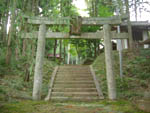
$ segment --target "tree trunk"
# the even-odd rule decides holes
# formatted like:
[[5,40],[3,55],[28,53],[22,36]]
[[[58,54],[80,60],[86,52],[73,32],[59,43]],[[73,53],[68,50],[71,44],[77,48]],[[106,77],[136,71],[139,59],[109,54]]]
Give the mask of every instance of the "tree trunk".
[[27,44],[27,39],[23,39],[23,45],[22,52],[22,56],[26,56],[26,52]]
[[6,42],[7,36],[7,30],[8,18],[8,13],[4,15],[5,17],[3,20],[2,32],[3,42],[7,43]]
[[56,59],[56,55],[57,43],[57,39],[55,39],[54,52],[54,61]]
[[[15,48],[15,55],[16,61],[19,60],[20,52],[19,48],[20,49],[21,49],[20,46],[19,42],[19,38],[16,38],[15,43],[16,47]],[[17,33],[16,36],[14,37],[17,37]]]
[[11,56],[11,43],[13,42],[11,42],[15,32],[15,26],[14,28],[15,18],[16,4],[16,0],[13,0],[12,4],[13,2],[13,6],[11,12],[11,26],[10,26],[8,38],[7,45],[6,59],[6,63],[7,65],[10,64]]
[[95,18],[95,12],[94,5],[94,1],[92,0],[92,9],[91,16],[94,16]]
[[33,0],[32,5],[32,10],[35,16],[36,15],[39,13],[38,7],[39,5],[39,0]]
[[118,4],[118,7],[120,11],[119,13],[122,14],[124,14],[123,10],[124,12],[123,1],[121,0],[117,0]]
[[59,53],[60,55],[60,59],[62,56],[62,40],[60,40],[60,49]]
[[94,41],[94,47],[95,51],[94,56],[96,59],[97,55],[97,43],[95,39]]
[[105,55],[106,71],[107,79],[108,93],[109,99],[113,100],[116,99],[116,84],[113,68],[113,61],[112,57],[113,59],[112,53],[112,49],[111,34],[111,30],[110,25],[105,25],[103,26],[104,32],[104,37],[105,51]]
[[67,60],[67,64],[70,64],[70,56],[71,58],[70,54],[69,49],[70,51],[70,44],[68,44],[68,55]]
[[66,48],[64,43],[64,65],[66,62],[65,63],[66,59],[65,61],[66,58]]
[[[32,7],[32,2],[34,1],[30,0],[26,0],[28,1],[24,1],[24,4],[23,8],[22,8],[25,14],[27,13],[28,15],[32,15],[33,12]],[[23,43],[22,47],[23,45],[22,50],[22,56],[26,56],[27,55],[26,51],[27,53],[27,48],[29,48],[29,45],[31,45],[30,42],[33,43],[28,39],[23,39]],[[27,23],[27,22],[26,20],[24,24],[22,24],[21,29],[21,31],[25,32],[25,33],[29,31],[30,31],[29,26]],[[30,51],[31,49],[32,48],[29,49]],[[28,47],[27,45],[28,43]]]
[[97,46],[98,50],[98,56],[100,53],[100,47],[98,46],[100,46],[99,42]]
[[135,10],[135,19],[137,22],[137,1],[135,0],[134,7],[135,7],[134,12]]
[[31,44],[32,42],[32,56],[34,59],[36,52],[35,53],[36,47],[36,45],[35,47],[36,43],[36,40],[34,40],[36,39],[32,40]]
[[25,67],[25,75],[24,80],[25,82],[29,82],[30,78],[29,68],[29,64],[26,64]]
[[[93,55],[93,48],[91,47],[93,43],[92,42],[94,41],[88,40],[88,45],[91,45],[89,46],[88,46],[90,51],[89,52],[89,57],[92,57]],[[78,55],[79,55],[79,54],[78,53]]]
[[130,20],[130,18],[129,5],[128,0],[125,0],[126,8],[126,13],[128,16],[127,22],[128,26],[127,24],[128,28],[129,40],[129,46],[130,50],[133,50],[133,41],[132,32],[132,28]]
[[15,53],[16,61],[19,60],[19,48],[17,46],[15,49]]
[[[32,5],[32,10],[33,16],[37,16],[39,13],[38,6],[39,8],[39,0],[33,0],[32,4],[33,6]],[[32,46],[32,56],[34,59],[36,52],[36,46],[35,46],[37,41],[35,40],[37,39],[33,39],[31,40]],[[36,29],[36,25],[34,28]],[[29,6],[31,6],[30,4]]]
[[95,3],[95,16],[98,17],[99,7],[98,3],[99,5],[99,0],[96,0]]
[[41,98],[41,90],[42,86],[43,70],[43,64],[45,49],[45,39],[46,29],[46,25],[42,24],[42,26],[41,24],[39,28],[38,41],[37,48],[36,59],[35,70],[34,74],[34,78],[33,93],[33,100],[40,100]]

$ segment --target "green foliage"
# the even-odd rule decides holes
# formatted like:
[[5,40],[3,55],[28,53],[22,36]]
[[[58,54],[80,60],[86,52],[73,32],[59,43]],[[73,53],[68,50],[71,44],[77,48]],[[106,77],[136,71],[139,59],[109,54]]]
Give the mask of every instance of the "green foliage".
[[104,0],[86,0],[87,5],[90,16],[105,17],[109,17],[113,15],[114,13],[115,6],[113,2],[114,2],[116,1]]
[[100,9],[99,7],[99,16],[102,17],[108,17],[113,16],[113,12],[114,14],[113,10],[110,10],[112,9],[108,7],[103,5],[99,5]]
[[8,11],[7,4],[8,4],[6,0],[0,0],[0,14],[3,14],[7,12]]
[[92,51],[96,48],[95,47],[97,48],[99,46],[95,44],[99,44],[103,41],[99,40],[91,40],[79,39],[81,40],[71,39],[73,40],[69,40],[69,44],[70,43],[75,46],[72,47],[75,47],[76,51],[78,56],[84,60],[88,58],[95,58],[95,51]]
[[71,44],[70,48],[72,49],[69,50],[69,54],[70,52],[72,56],[76,56],[77,54],[76,50],[74,45]]
[[81,29],[82,32],[95,32],[101,29],[100,28],[99,26],[82,26]]

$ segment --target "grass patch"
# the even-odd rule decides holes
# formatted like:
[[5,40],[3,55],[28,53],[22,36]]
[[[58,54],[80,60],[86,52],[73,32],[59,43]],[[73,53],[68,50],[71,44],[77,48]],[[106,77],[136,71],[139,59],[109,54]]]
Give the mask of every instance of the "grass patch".
[[129,102],[125,100],[110,101],[108,100],[101,100],[103,101],[91,102],[73,102],[61,103],[38,101],[23,101],[19,102],[11,103],[4,104],[4,105],[0,107],[0,113],[145,113],[143,112],[138,110]]

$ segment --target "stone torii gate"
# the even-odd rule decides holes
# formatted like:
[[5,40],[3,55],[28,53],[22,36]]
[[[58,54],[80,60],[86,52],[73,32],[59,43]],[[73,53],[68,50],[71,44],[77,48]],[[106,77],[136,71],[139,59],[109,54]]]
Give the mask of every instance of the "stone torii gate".
[[[113,69],[112,50],[112,46],[111,39],[127,39],[128,37],[128,33],[118,33],[115,31],[111,31],[111,26],[114,26],[119,25],[123,22],[121,21],[127,18],[126,16],[112,16],[114,17],[106,18],[99,18],[95,17],[91,18],[80,18],[82,17],[70,18],[66,17],[62,18],[57,18],[37,17],[24,17],[27,18],[27,22],[30,24],[34,24],[39,25],[39,31],[35,31],[28,33],[26,33],[22,34],[22,37],[25,38],[38,38],[37,47],[36,60],[34,76],[33,95],[33,100],[40,100],[41,98],[42,79],[43,77],[43,64],[45,48],[45,38],[66,39],[99,39],[103,38],[104,39],[105,49],[105,58],[107,77],[108,95],[109,99],[114,100],[112,99],[116,99],[116,86],[115,77]],[[47,31],[46,28],[47,25],[71,25],[70,33],[57,32]],[[103,30],[102,31],[82,33],[80,28],[81,28],[82,25],[91,26],[103,26]],[[71,24],[73,19],[76,25],[75,26]],[[79,29],[76,29],[77,25]]]

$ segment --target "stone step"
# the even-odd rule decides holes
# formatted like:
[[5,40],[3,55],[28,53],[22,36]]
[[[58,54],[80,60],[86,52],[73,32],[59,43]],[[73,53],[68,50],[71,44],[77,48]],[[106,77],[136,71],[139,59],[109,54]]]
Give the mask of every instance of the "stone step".
[[52,96],[58,96],[71,97],[84,97],[89,96],[87,97],[92,96],[98,96],[98,93],[96,92],[52,92]]
[[89,73],[90,69],[88,68],[82,68],[84,69],[80,68],[60,68],[59,71],[81,71],[85,72],[88,71]]
[[63,71],[68,72],[73,72],[71,71],[76,72],[74,71],[81,72],[90,72],[90,70],[86,70],[76,69],[61,69],[57,70],[60,71],[65,72]]
[[59,69],[89,69],[89,66],[60,66]]
[[57,84],[94,84],[94,81],[58,81],[58,80],[53,83]]
[[67,97],[57,96],[53,96],[50,98],[54,101],[63,101],[67,100],[68,102],[68,100],[77,101],[94,101],[99,100],[98,96],[94,97],[88,96],[90,97]]
[[52,91],[57,92],[97,92],[97,89],[95,88],[53,88]]
[[50,99],[56,101],[54,100],[59,101],[71,100],[78,101],[92,101],[99,100],[100,98],[98,94],[99,89],[98,91],[96,88],[95,83],[92,75],[91,70],[89,66],[85,66],[77,65],[76,66],[72,65],[68,65],[64,66],[59,66],[54,79],[52,88],[50,91],[51,91],[51,95]]
[[57,76],[62,75],[82,75],[91,76],[91,73],[77,73],[73,72],[75,73],[69,72],[59,72],[58,70],[57,75]]
[[90,75],[92,73],[88,72],[77,72],[75,71],[73,72],[71,71],[72,72],[68,71],[64,72],[66,71],[61,72],[63,71],[57,71],[57,74],[68,74],[79,75],[83,74],[86,75]]
[[54,87],[52,88],[95,88],[95,84],[54,84]]
[[85,74],[89,75],[92,73],[90,72],[83,72],[71,71],[57,71],[57,74],[73,74],[80,75],[82,74],[87,75]]
[[90,70],[88,69],[74,69],[70,68],[72,69],[60,69],[57,71],[74,71],[81,72],[79,71],[84,72],[90,72]]
[[55,81],[89,81],[94,79],[90,77],[73,77],[75,78],[69,77],[57,77],[56,76]]
[[57,72],[57,76],[62,76],[64,75],[68,76],[66,75],[71,76],[91,76],[91,73],[71,73],[65,72],[67,73],[62,72],[64,73]]
[[89,69],[89,66],[59,66],[59,69],[70,69],[68,68],[73,69]]
[[66,78],[87,78],[85,77],[92,79],[90,78],[94,78],[92,76],[80,75],[69,75],[71,76],[67,75],[60,75],[55,77],[58,77],[63,78],[61,77]]
[[75,68],[77,67],[72,68],[66,67],[68,68],[59,67],[59,70],[77,70],[75,71],[80,70],[90,70],[90,68],[89,67],[83,68]]
[[86,78],[92,80],[93,80],[93,77],[91,76],[74,76],[76,75],[70,76],[72,75],[68,76],[64,75],[65,76],[56,76],[56,78],[66,78],[64,79],[69,78],[73,78],[71,79],[80,78]]
[[64,68],[75,67],[80,68],[78,67],[85,68],[90,66],[88,65],[68,65],[64,66],[60,66],[60,68]]
[[93,80],[93,77],[91,76],[74,76],[76,75],[72,76],[67,76],[63,75],[65,76],[56,76],[56,80],[57,78],[62,79],[68,79],[66,78],[70,79],[69,78],[73,79],[78,78],[84,79],[85,78],[91,80]]

